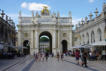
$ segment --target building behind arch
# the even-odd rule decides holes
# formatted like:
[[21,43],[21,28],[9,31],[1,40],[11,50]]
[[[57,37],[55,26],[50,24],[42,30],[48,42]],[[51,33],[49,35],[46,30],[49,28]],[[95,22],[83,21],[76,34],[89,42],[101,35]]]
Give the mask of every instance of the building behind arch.
[[100,52],[105,51],[105,55],[106,53],[106,3],[104,3],[103,6],[102,12],[99,14],[97,7],[95,11],[94,14],[95,12],[95,16],[93,19],[93,14],[91,13],[87,16],[89,16],[89,20],[88,17],[85,17],[85,20],[82,19],[80,23],[76,25],[76,29],[73,34],[75,36],[74,39],[73,46],[76,47],[74,46],[86,45],[90,45],[94,47],[95,48],[90,48],[93,50],[98,49],[102,51]]

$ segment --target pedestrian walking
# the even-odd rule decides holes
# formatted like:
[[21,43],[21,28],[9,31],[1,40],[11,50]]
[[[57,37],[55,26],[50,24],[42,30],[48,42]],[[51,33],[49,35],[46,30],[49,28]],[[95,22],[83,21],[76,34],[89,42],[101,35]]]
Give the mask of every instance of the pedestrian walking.
[[54,53],[52,53],[52,57],[54,57]]
[[42,61],[44,61],[45,55],[44,51],[42,54]]
[[78,65],[79,63],[80,54],[79,50],[76,50],[75,55],[77,63]]
[[41,53],[39,51],[38,56],[38,61],[41,61]]
[[63,61],[64,55],[62,52],[61,57],[62,62]]
[[36,52],[35,56],[35,60],[37,63],[38,59],[38,54]]
[[89,67],[87,65],[87,53],[86,52],[82,52],[82,66],[85,65],[85,67]]
[[46,57],[46,61],[48,61],[49,54],[50,53],[46,52],[45,57]]
[[59,62],[60,57],[59,52],[57,54],[57,59]]
[[35,51],[33,54],[33,55],[35,59]]

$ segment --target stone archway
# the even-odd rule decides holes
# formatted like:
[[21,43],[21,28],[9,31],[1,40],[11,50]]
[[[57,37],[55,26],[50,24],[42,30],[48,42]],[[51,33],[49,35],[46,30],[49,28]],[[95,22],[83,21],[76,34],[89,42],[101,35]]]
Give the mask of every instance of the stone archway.
[[70,16],[64,18],[60,16],[58,16],[56,17],[55,15],[51,14],[49,14],[49,10],[45,8],[42,11],[41,9],[41,14],[40,12],[39,16],[37,12],[35,17],[34,14],[34,12],[32,12],[32,16],[28,17],[25,17],[21,15],[21,12],[19,15],[19,21],[20,19],[18,26],[17,24],[18,30],[18,46],[22,46],[23,45],[22,41],[25,39],[29,39],[30,41],[30,54],[33,55],[34,53],[38,53],[39,51],[39,40],[41,36],[45,35],[50,38],[50,53],[54,52],[53,53],[55,56],[57,52],[61,52],[60,47],[61,49],[61,39],[67,39],[69,43],[70,44],[67,44],[68,47],[67,48],[72,50],[72,17]]
[[[47,46],[42,46],[44,47],[43,50],[45,49],[45,50],[51,54],[52,52],[52,37],[51,33],[50,33],[46,31],[45,31],[41,33],[40,32],[39,38],[39,42],[40,44],[41,43],[40,39],[43,35],[44,36],[48,38],[48,42],[46,41],[43,42],[44,44],[45,45],[48,43],[49,44],[47,48],[44,48]],[[39,44],[39,51],[43,48],[41,47],[40,46],[42,45]]]
[[68,51],[67,46],[68,48],[67,43],[67,42],[68,41],[64,40],[62,42],[62,53],[66,53]]
[[23,43],[24,48],[23,49],[23,53],[26,54],[30,54],[30,44],[29,40],[24,40]]

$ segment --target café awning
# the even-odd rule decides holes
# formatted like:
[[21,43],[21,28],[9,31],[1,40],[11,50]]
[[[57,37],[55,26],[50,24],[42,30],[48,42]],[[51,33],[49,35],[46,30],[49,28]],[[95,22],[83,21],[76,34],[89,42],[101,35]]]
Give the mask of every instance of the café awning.
[[72,48],[83,48],[85,47],[80,45],[79,46],[75,46]]
[[75,46],[72,48],[91,48],[92,46],[93,45],[85,44],[83,45]]
[[96,42],[90,45],[94,46],[106,46],[106,41],[98,41],[100,42]]

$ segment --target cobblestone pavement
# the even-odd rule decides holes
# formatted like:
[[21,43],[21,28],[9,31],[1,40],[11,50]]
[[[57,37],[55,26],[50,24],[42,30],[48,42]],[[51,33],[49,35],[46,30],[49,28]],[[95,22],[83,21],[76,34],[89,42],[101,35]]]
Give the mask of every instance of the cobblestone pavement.
[[[29,58],[29,56],[24,56],[24,57],[17,57],[13,59],[0,59],[0,71],[14,71],[14,70],[13,70],[14,68],[18,68],[14,66],[19,66],[19,64],[25,63],[26,59]],[[19,71],[19,70],[15,70],[15,71]],[[20,68],[21,69],[22,67]],[[11,70],[11,69],[13,69]]]
[[1,71],[13,65],[18,63],[18,62],[24,58],[25,57],[17,57],[13,59],[0,59],[0,71]]
[[2,70],[0,70],[1,71],[106,71],[106,61],[88,61],[88,68],[82,67],[81,65],[77,65],[75,59],[76,58],[70,57],[66,57],[65,56],[64,61],[60,61],[62,60],[58,61],[55,57],[53,58],[49,57],[48,61],[45,61],[35,62],[34,58],[30,56],[29,56],[25,57],[25,58],[18,61],[18,63],[15,63],[17,64],[13,66],[8,69]]
[[71,57],[67,57],[63,60],[65,61],[60,61],[58,62],[56,58],[48,58],[50,59],[46,62],[47,61],[41,62],[35,62],[34,60],[21,71],[106,71],[106,61],[88,61],[88,68],[86,68],[76,64],[75,58]]
[[28,65],[29,67],[32,60],[33,62],[34,58],[32,56],[28,56],[26,57],[22,60],[20,60],[17,64],[6,70],[4,71],[23,71],[23,69],[27,67]]
[[[106,71],[106,61],[102,61],[104,60],[100,61],[87,61],[88,65],[88,68],[83,68],[86,69],[82,71],[84,71],[86,70],[87,71]],[[73,64],[75,63],[76,64],[75,58],[71,57],[67,57],[66,56],[65,61]],[[79,66],[78,64],[77,66]],[[80,62],[81,62],[81,61],[80,60]]]

